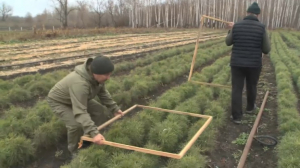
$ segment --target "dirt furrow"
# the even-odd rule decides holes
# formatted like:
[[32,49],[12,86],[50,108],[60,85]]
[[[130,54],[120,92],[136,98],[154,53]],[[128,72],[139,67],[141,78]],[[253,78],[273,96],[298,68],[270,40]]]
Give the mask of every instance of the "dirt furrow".
[[148,43],[154,43],[162,41],[174,41],[179,40],[192,39],[196,37],[192,35],[188,35],[190,36],[178,37],[159,38],[155,39],[148,39],[135,41],[131,40],[126,43],[114,44],[107,45],[99,44],[101,45],[96,44],[90,45],[81,45],[70,49],[66,49],[56,50],[40,53],[36,52],[32,52],[31,54],[20,54],[9,57],[2,58],[1,62],[9,62],[10,64],[19,63],[14,60],[19,60],[30,59],[39,57],[39,58],[47,56],[56,56],[57,58],[59,53],[59,57],[64,56],[62,55],[67,54],[82,52],[87,52],[91,50],[96,50],[112,48],[127,46],[133,45],[137,47],[142,47]]
[[[38,58],[27,60],[15,61],[9,64],[4,64],[0,65],[0,70],[5,71],[13,69],[17,69],[25,67],[29,67],[34,66],[43,65],[55,62],[68,60],[70,59],[74,59],[81,58],[93,55],[100,53],[97,49],[96,51],[89,51],[86,55],[86,53],[74,55],[70,53],[66,56],[60,56],[62,55],[48,57],[42,58]],[[134,46],[126,47],[128,46],[123,47],[110,49],[102,50],[101,53],[104,54],[108,54],[127,51],[130,50],[142,49],[140,48],[142,47],[133,45]],[[193,41],[194,38],[187,38],[189,39],[178,40],[164,41],[153,43],[148,44],[143,46],[143,48],[147,48],[174,43],[176,43],[188,41]],[[211,36],[209,37],[213,37],[215,36]],[[202,36],[205,37],[207,36]]]
[[150,36],[148,37],[159,35],[171,35],[175,34],[180,35],[191,33],[193,31],[189,31],[187,32],[173,32],[161,33],[141,34],[130,34],[111,36],[97,36],[89,37],[71,38],[67,39],[49,40],[40,42],[35,42],[23,44],[6,45],[2,45],[0,48],[0,50],[1,52],[13,50],[18,51],[26,49],[35,49],[43,47],[55,46],[55,45],[59,46],[69,44],[74,44],[79,43],[88,42],[96,40],[106,40],[121,39],[125,39],[131,37],[139,37]]
[[[123,46],[129,45],[133,45],[143,47],[145,43],[153,42],[153,43],[165,40],[168,41],[169,39],[173,39],[175,41],[179,39],[192,39],[196,37],[197,36],[191,35],[187,36],[181,37],[170,37],[163,39],[165,38],[151,39],[145,39],[145,41],[139,40],[141,39],[134,41],[132,40],[125,43],[106,45],[101,45],[103,44],[97,45],[98,44],[88,45],[82,45],[71,48],[56,50],[41,53],[35,52],[30,53],[32,54],[19,54],[12,56],[6,56],[2,55],[3,57],[0,61],[1,62],[10,62],[11,64],[11,61],[28,59],[37,58],[48,56],[52,56],[55,55],[60,54],[60,57],[63,54],[67,54],[81,52],[87,52],[90,50],[97,50]],[[214,34],[214,33],[208,35],[204,34],[202,35],[207,36]]]
[[[36,66],[34,67],[28,67],[14,70],[10,71],[1,71],[0,74],[0,79],[8,79],[27,74],[33,74],[39,72],[41,73],[51,71],[51,70],[67,68],[71,66],[77,65],[83,62],[87,58],[81,58],[77,59],[73,59],[65,61],[54,63]],[[118,52],[111,54],[106,55],[110,57],[112,58],[116,57],[119,58],[131,56],[135,55],[135,56],[155,51],[163,49],[165,49],[177,46],[181,46],[193,43],[196,41],[194,40],[190,40],[192,41],[187,41],[175,43],[168,44],[163,46],[161,45],[149,48],[143,49],[131,50],[122,52]],[[200,39],[200,43],[201,42],[214,39],[222,38],[224,36],[218,36],[216,37]]]
[[8,52],[4,52],[2,53],[2,57],[11,56],[17,56],[15,57],[21,56],[26,54],[29,55],[33,53],[35,53],[33,55],[45,54],[53,52],[64,52],[64,51],[68,52],[82,48],[103,47],[103,48],[108,47],[116,46],[125,44],[129,42],[130,43],[134,42],[138,44],[141,43],[149,41],[149,42],[162,39],[164,38],[168,39],[169,38],[180,38],[191,37],[197,35],[194,33],[188,33],[190,34],[179,35],[173,34],[175,35],[159,35],[151,37],[149,36],[135,37],[121,38],[123,39],[117,38],[106,40],[95,40],[73,44],[69,44],[53,46],[47,46],[34,49],[25,49],[17,51],[18,52],[11,50]]

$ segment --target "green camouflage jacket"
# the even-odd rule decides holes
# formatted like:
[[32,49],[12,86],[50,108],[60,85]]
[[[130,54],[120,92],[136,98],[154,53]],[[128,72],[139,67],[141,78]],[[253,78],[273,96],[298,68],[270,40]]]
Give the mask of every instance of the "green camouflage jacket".
[[89,133],[93,138],[98,132],[97,127],[91,119],[87,111],[87,104],[89,100],[94,99],[96,95],[100,100],[102,105],[106,106],[110,112],[116,112],[120,109],[116,103],[111,97],[110,93],[106,89],[104,84],[99,84],[93,77],[88,68],[89,63],[93,60],[93,58],[89,58],[81,65],[76,66],[74,71],[69,74],[57,83],[49,92],[48,97],[60,103],[72,106],[73,111],[76,121],[82,124],[85,133]]

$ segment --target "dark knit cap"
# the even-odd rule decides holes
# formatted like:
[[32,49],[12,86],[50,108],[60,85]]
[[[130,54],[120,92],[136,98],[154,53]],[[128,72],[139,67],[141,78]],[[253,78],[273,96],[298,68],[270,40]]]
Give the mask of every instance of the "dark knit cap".
[[94,74],[107,74],[113,71],[114,70],[114,66],[110,59],[108,57],[104,56],[99,56],[95,57],[91,63],[91,72]]
[[253,2],[249,7],[247,11],[249,13],[258,14],[256,15],[260,14],[261,11],[259,6],[257,2]]

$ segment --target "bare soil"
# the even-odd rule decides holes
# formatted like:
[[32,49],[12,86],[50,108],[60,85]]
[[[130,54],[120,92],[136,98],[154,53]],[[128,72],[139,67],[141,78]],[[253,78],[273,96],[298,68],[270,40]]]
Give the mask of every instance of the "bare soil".
[[165,32],[157,32],[137,34],[136,33],[128,34],[120,34],[113,36],[101,35],[97,34],[95,37],[95,35],[86,37],[84,36],[73,37],[69,37],[61,39],[55,39],[49,40],[51,39],[23,43],[9,44],[5,44],[0,47],[0,51],[4,51],[3,52],[12,50],[15,51],[21,51],[23,47],[23,49],[34,49],[46,46],[64,45],[67,44],[74,44],[91,41],[96,40],[107,40],[111,39],[113,40],[119,38],[125,38],[136,37],[151,36],[155,34],[167,35],[178,34],[186,34],[190,32],[197,32],[195,31],[187,30],[189,31],[185,31]]
[[[243,133],[250,134],[253,125],[257,115],[244,115],[243,124],[237,125],[232,122],[230,118],[231,113],[229,108],[227,114],[227,120],[225,126],[219,130],[218,138],[216,140],[215,145],[215,149],[207,154],[208,158],[210,159],[207,168],[233,168],[237,167],[239,161],[245,146],[246,145],[238,145],[231,142],[236,140],[242,132]],[[276,86],[276,77],[275,79],[274,69],[268,56],[265,56],[263,61],[264,63],[263,69],[259,80],[256,104],[259,108],[262,103],[267,90],[269,90],[269,94],[266,105],[259,123],[257,131],[255,135],[268,135],[276,138],[279,136],[277,118],[277,104],[276,97],[277,93]],[[272,168],[277,167],[277,156],[276,152],[275,147],[265,147],[254,139],[251,146],[244,168]],[[246,100],[245,93],[243,98],[244,110],[245,108]]]
[[[12,59],[8,59],[8,63],[0,65],[0,70],[7,70],[25,67],[36,66],[46,64],[73,59],[81,58],[91,56],[89,55],[94,55],[99,53],[99,49],[101,49],[100,45],[98,49],[97,47],[97,50],[89,49],[79,52],[69,52],[65,53],[61,52],[58,54],[43,55],[43,57],[32,58],[30,59],[26,59],[18,61],[14,61],[10,62]],[[108,54],[118,52],[135,49],[153,47],[159,45],[163,45],[178,42],[192,40],[190,39],[180,39],[182,40],[177,40],[163,41],[152,43],[143,43],[143,45],[142,46],[137,44],[138,43],[134,43],[130,45],[115,46],[108,49],[101,50],[102,55],[103,54]],[[84,54],[78,54],[82,52]]]
[[[15,69],[11,71],[4,71],[0,72],[0,79],[8,79],[16,77],[22,75],[35,73],[43,71],[47,71],[57,69],[59,69],[76,65],[82,63],[87,58],[80,58],[78,59],[72,59],[64,61],[57,62],[49,64],[42,64],[38,66],[28,67],[19,69]],[[168,44],[166,45],[153,47],[147,48],[143,48],[132,50],[127,51],[117,52],[113,54],[108,54],[107,56],[112,58],[115,57],[122,57],[126,56],[142,54],[168,48],[176,47],[177,46],[181,46],[189,44],[194,43],[194,39],[190,41],[180,42]],[[220,38],[223,36],[215,37],[201,39],[201,41],[205,41],[207,40]]]
[[[17,51],[11,50],[3,51],[2,57],[1,55],[0,58],[6,61],[14,61],[11,63],[19,63],[15,60],[19,60],[30,59],[39,57],[40,58],[47,56],[58,56],[56,55],[62,56],[67,53],[76,53],[93,49],[96,50],[102,49],[119,47],[133,45],[138,46],[142,46],[147,43],[153,43],[163,41],[178,41],[182,40],[195,39],[196,35],[196,32],[190,32],[186,33],[184,32],[180,32],[175,34],[157,34],[153,36],[142,36],[122,37],[118,37],[111,39],[90,39],[90,41],[81,41],[81,40],[76,43],[57,44],[53,46],[45,45],[46,44],[40,45],[34,45],[34,48],[28,48],[29,46],[19,49],[15,50]],[[203,36],[223,33],[219,32],[212,31],[207,33],[202,33]]]
[[175,35],[171,36],[162,36],[158,35],[154,37],[142,37],[140,38],[134,37],[123,39],[119,39],[101,40],[88,42],[80,43],[76,45],[73,44],[61,45],[50,47],[43,47],[35,49],[25,50],[14,52],[10,51],[6,53],[3,53],[5,57],[9,57],[4,60],[17,60],[21,59],[39,57],[48,55],[53,54],[58,54],[84,51],[90,49],[103,49],[113,47],[118,47],[126,45],[136,44],[137,45],[145,43],[153,43],[158,41],[171,40],[179,40],[185,38],[191,38],[196,35],[192,33],[190,34],[178,36]]

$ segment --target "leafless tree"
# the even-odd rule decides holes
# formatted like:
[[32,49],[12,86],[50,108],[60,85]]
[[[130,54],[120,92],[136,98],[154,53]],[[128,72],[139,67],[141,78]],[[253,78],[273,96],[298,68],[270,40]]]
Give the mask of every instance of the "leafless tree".
[[68,16],[70,13],[71,12],[77,8],[73,7],[69,7],[68,2],[68,0],[53,0],[54,4],[56,1],[58,4],[55,8],[56,13],[59,15],[59,19],[62,24],[62,25],[64,29],[68,27]]
[[106,6],[108,12],[111,17],[114,27],[118,26],[117,25],[115,18],[115,16],[116,12],[115,14],[116,8],[115,10],[116,7],[114,1],[115,0],[108,0]]
[[129,9],[129,12],[130,10],[128,17],[129,15],[129,26],[130,24],[132,28],[134,28],[138,26],[138,1],[140,0],[125,0],[126,5]]
[[1,6],[0,7],[0,12],[2,16],[2,21],[6,21],[7,18],[9,18],[7,17],[11,15],[13,10],[12,7],[3,2]]
[[28,12],[25,17],[25,22],[29,24],[32,24],[33,22],[33,18],[30,12]]
[[45,24],[46,21],[47,23],[48,16],[49,14],[47,10],[43,10],[45,11],[41,14],[39,14],[36,16],[36,20],[38,23]]
[[91,10],[94,14],[96,16],[93,16],[93,19],[98,27],[101,27],[101,22],[102,18],[104,15],[104,4],[103,0],[93,0],[90,4],[90,6],[89,6]]
[[87,18],[89,13],[88,4],[86,1],[82,0],[77,0],[78,8],[77,6],[78,11],[78,15],[83,27],[85,28],[86,26],[86,20],[89,18]]

